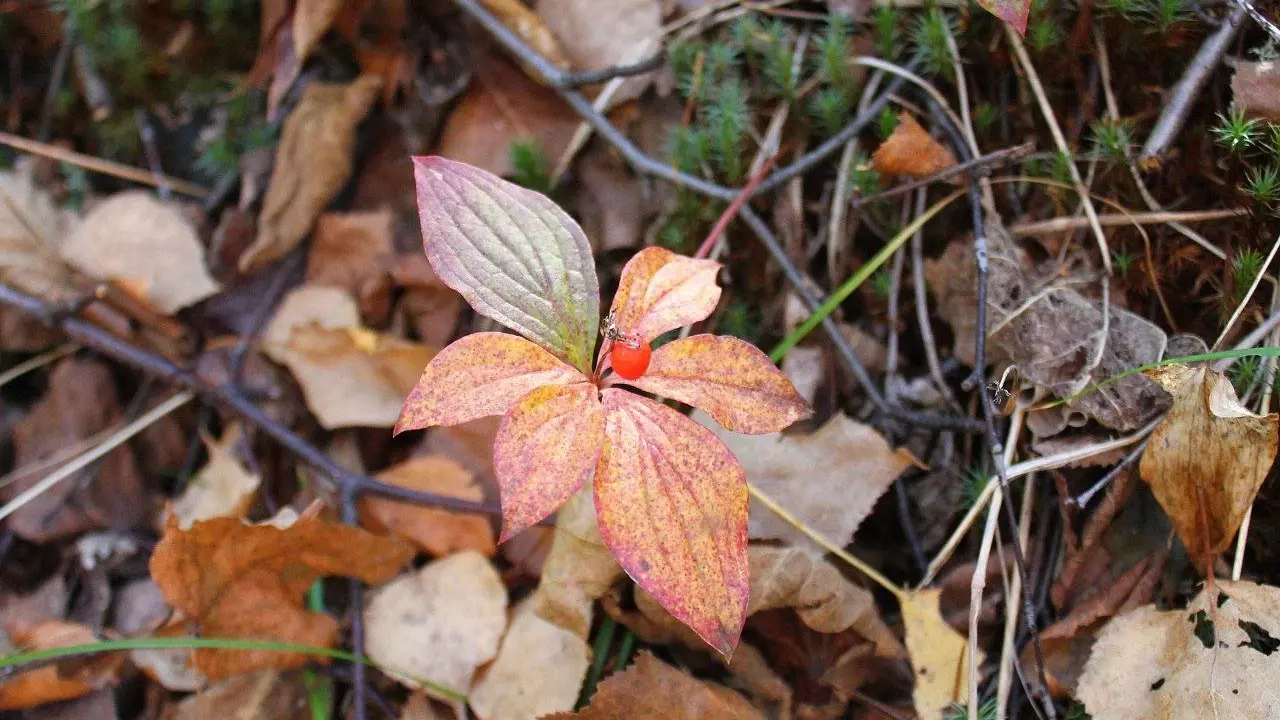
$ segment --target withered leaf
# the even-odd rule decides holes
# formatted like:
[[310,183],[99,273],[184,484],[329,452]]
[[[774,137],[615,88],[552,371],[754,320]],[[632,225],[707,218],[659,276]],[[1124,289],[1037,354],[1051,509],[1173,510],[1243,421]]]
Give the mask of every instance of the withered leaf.
[[[18,675],[0,684],[0,711],[30,708],[47,703],[77,698],[115,683],[125,658],[119,654],[108,653],[89,660],[46,665]],[[99,639],[90,628],[77,624],[52,619],[30,629],[15,634],[14,642],[25,651],[46,650],[59,647],[97,643]]]
[[307,688],[299,671],[289,672],[268,669],[228,679],[169,705],[161,720],[211,720],[215,718],[234,718],[238,720],[307,720],[313,717],[307,698]]
[[908,113],[902,112],[896,127],[890,136],[872,155],[873,165],[878,172],[888,176],[909,175],[920,177],[931,175],[955,165],[956,161],[951,152],[931,137],[927,131]]
[[1230,545],[1246,511],[1252,504],[1277,455],[1279,415],[1258,416],[1240,404],[1229,378],[1207,368],[1175,364],[1149,370],[1145,373],[1173,396],[1173,406],[1152,434],[1138,470],[1169,517],[1190,554],[1202,568]]
[[1233,70],[1231,85],[1234,107],[1251,115],[1265,118],[1272,122],[1280,121],[1280,70],[1275,61],[1259,62],[1237,61],[1231,63]]
[[182,529],[190,529],[192,523],[216,517],[242,517],[248,510],[261,481],[260,476],[247,468],[237,455],[236,447],[243,435],[242,426],[235,423],[229,425],[221,438],[216,440],[201,434],[208,453],[208,463],[192,477],[183,493],[174,503],[172,509]]
[[480,720],[533,720],[548,714],[572,709],[577,699],[590,662],[591,649],[584,639],[539,617],[533,610],[530,601],[525,601],[516,611],[499,650],[498,657],[477,679],[469,698],[471,708]]
[[569,499],[558,512],[551,548],[544,563],[540,584],[532,602],[538,615],[552,623],[576,634],[586,640],[590,631],[594,605],[624,573],[604,544],[599,532],[591,487],[584,487]]
[[[660,0],[616,0],[604,4],[581,0],[538,0],[534,9],[555,35],[576,70],[597,70],[640,61],[656,52],[662,33],[662,11]],[[637,97],[644,92],[653,76],[649,73],[625,81],[614,97],[614,102],[620,103]]]
[[363,76],[348,85],[313,83],[307,87],[298,105],[285,121],[274,169],[259,218],[258,234],[253,244],[239,258],[239,268],[243,273],[264,266],[293,250],[309,232],[316,219],[351,176],[356,128],[372,107],[381,83],[378,77]]
[[389,273],[394,262],[393,245],[393,230],[394,216],[390,209],[369,212],[329,213],[321,215],[317,221],[308,255],[308,264],[305,282],[312,285],[334,286],[346,289],[363,301],[389,281]]
[[[299,515],[286,507],[271,523],[252,525],[235,518],[217,518],[195,523],[190,530],[180,530],[176,518],[171,518],[149,561],[152,576],[171,604],[199,624],[202,636],[273,640],[330,647],[337,638],[338,624],[331,616],[303,610],[304,596],[316,579],[328,575],[355,577],[370,583],[386,582],[415,554],[411,545],[397,538],[377,536],[360,529],[327,521],[321,517],[322,505],[317,501]],[[312,659],[305,655],[259,651],[195,649],[192,665],[213,681],[258,669],[296,667]]]
[[[463,550],[473,550],[491,558],[496,552],[494,533],[488,518],[477,515],[457,513],[386,498],[370,496],[361,500],[361,508],[371,519],[413,542],[426,552],[436,556],[443,556]],[[471,501],[484,500],[484,490],[475,482],[474,475],[453,460],[443,456],[425,456],[408,460],[379,473],[376,478],[386,483]]]
[[907,648],[916,678],[916,685],[913,696],[916,712],[922,720],[941,720],[943,711],[953,703],[964,700],[967,696],[971,663],[983,663],[982,652],[976,659],[970,656],[968,640],[944,621],[940,611],[940,589],[925,589],[909,594],[902,602],[902,618],[905,631]]
[[67,231],[76,221],[74,213],[57,208],[49,194],[36,186],[30,163],[21,163],[15,172],[0,172],[0,281],[30,294],[55,296],[73,290],[71,273],[60,257],[58,251]]

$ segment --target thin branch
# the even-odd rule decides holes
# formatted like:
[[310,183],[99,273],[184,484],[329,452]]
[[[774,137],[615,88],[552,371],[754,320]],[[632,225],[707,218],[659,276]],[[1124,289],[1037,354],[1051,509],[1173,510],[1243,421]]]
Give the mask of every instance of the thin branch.
[[667,58],[663,52],[659,51],[647,58],[631,64],[624,64],[602,69],[570,73],[564,73],[560,79],[559,88],[577,88],[582,86],[604,82],[617,78],[629,77],[646,73],[660,68]]
[[[1105,214],[1097,216],[1099,224],[1104,227],[1112,227],[1119,226],[1225,220],[1248,216],[1248,210],[1243,208],[1190,211],[1162,211],[1130,214]],[[1015,238],[1047,234],[1080,229],[1089,225],[1087,218],[1077,217],[1061,217],[1040,221],[1020,222],[1009,227],[1010,234]]]
[[[68,163],[92,171],[151,186],[157,186],[157,177],[149,171],[93,156],[67,150],[57,146],[32,140],[4,132],[0,132],[0,143],[21,151]],[[161,180],[166,183],[175,191],[194,197],[204,197],[209,194],[206,188],[182,179],[160,176]]]

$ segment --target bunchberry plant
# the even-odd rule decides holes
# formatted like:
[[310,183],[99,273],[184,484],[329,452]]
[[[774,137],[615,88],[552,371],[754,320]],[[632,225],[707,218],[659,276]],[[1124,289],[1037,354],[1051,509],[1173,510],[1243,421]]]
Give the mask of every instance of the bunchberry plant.
[[[728,430],[754,434],[777,432],[809,414],[807,404],[763,352],[738,338],[701,334],[649,348],[659,335],[705,319],[719,303],[718,262],[687,258],[654,246],[629,260],[601,332],[599,286],[590,246],[579,226],[549,199],[470,166],[433,156],[413,159],[426,257],[442,281],[460,293],[475,310],[519,333],[480,332],[456,340],[432,360],[406,401],[395,432],[461,423],[486,416],[503,415],[494,443],[494,468],[502,500],[502,541],[544,519],[590,481],[602,539],[627,573],[668,611],[726,656],[736,646],[745,617],[748,598],[747,523],[748,491],[744,471],[727,447],[709,430],[676,410],[635,392],[642,391],[701,408]],[[597,335],[605,337],[597,354]]]

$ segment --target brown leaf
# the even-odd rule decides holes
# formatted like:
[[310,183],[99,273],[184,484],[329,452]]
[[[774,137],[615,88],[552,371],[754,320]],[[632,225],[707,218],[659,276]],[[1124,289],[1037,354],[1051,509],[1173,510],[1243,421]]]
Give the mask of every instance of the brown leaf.
[[899,116],[899,122],[890,136],[873,154],[872,163],[877,171],[887,176],[908,175],[922,177],[934,174],[955,165],[956,161],[951,152],[931,137],[927,131],[909,114],[904,111]]
[[298,672],[283,673],[277,670],[269,669],[228,679],[168,706],[162,716],[162,720],[212,720],[216,718],[234,718],[238,720],[306,720],[312,717],[311,708],[307,702],[307,688]]
[[[7,526],[20,536],[34,542],[43,542],[96,529],[132,527],[141,522],[146,511],[145,495],[132,448],[124,445],[107,454],[95,470],[86,468],[61,481],[12,514]],[[93,360],[70,358],[60,362],[50,374],[49,387],[44,397],[13,433],[15,464],[18,468],[39,463],[59,454],[65,456],[66,448],[122,424],[123,416],[119,408],[113,376],[105,366]],[[59,463],[40,472],[22,474],[0,492],[6,500],[33,486],[63,463]]]
[[559,713],[549,716],[548,720],[671,720],[763,720],[766,716],[734,691],[692,677],[656,659],[650,652],[640,652],[633,665],[601,682],[588,707],[576,713]]
[[902,618],[905,631],[907,648],[916,678],[916,685],[913,696],[916,712],[922,720],[941,720],[943,711],[954,702],[963,701],[967,696],[971,661],[982,664],[983,656],[980,650],[977,659],[970,657],[968,641],[941,618],[939,601],[941,593],[940,589],[925,589],[909,594],[902,602]]
[[[842,413],[836,415],[812,435],[784,435],[780,433],[758,436],[747,436],[722,430],[699,410],[692,417],[710,428],[730,449],[740,462],[751,482],[810,527],[839,544],[847,543],[863,520],[870,515],[878,499],[907,467],[919,464],[906,449],[892,450],[882,436],[870,427],[854,421]],[[779,538],[792,545],[818,550],[812,540],[754,501],[748,524],[751,538]],[[823,458],[819,466],[814,463],[815,457]]]
[[36,186],[30,163],[21,163],[15,172],[0,172],[0,281],[26,293],[55,297],[74,290],[71,273],[57,253],[69,228],[77,221],[74,213],[57,208],[49,194]]
[[298,0],[294,8],[292,21],[293,39],[295,47],[295,53],[299,63],[305,62],[321,39],[328,31],[333,24],[344,4],[344,0]]
[[305,282],[312,285],[333,286],[346,289],[366,304],[370,298],[389,282],[388,275],[394,260],[392,238],[394,217],[390,209],[384,209],[372,212],[326,213],[318,219],[308,253],[308,264]]
[[1280,718],[1280,666],[1274,653],[1280,633],[1280,589],[1248,582],[1219,581],[1216,589],[1205,588],[1184,610],[1161,611],[1149,604],[1111,620],[1100,633],[1079,683],[1078,696],[1094,717],[1115,720],[1201,720],[1207,718]]
[[475,166],[501,176],[511,175],[512,169],[510,151],[512,142],[518,140],[530,141],[538,147],[549,164],[554,162],[566,149],[579,122],[578,117],[554,91],[536,84],[504,62],[490,57],[478,60],[474,81],[450,114],[441,133],[438,152],[442,156]]
[[[321,519],[322,505],[317,501],[300,515],[287,508],[268,524],[251,525],[234,518],[217,518],[194,524],[189,531],[180,530],[175,518],[171,518],[149,561],[152,576],[172,605],[198,623],[205,637],[255,638],[331,647],[339,629],[333,617],[303,610],[304,595],[319,576],[353,576],[369,583],[387,582],[413,555],[413,548],[400,539],[375,536],[358,528],[337,524]],[[194,651],[193,666],[214,681],[257,669],[296,667],[315,658],[300,654],[202,649]]]
[[377,77],[363,76],[348,85],[313,83],[307,87],[299,103],[284,123],[274,171],[264,200],[256,240],[239,259],[239,270],[246,272],[264,266],[293,250],[309,232],[315,220],[351,176],[356,128],[370,110],[381,82]]
[[[466,550],[472,550],[491,558],[496,552],[494,533],[487,517],[432,508],[388,498],[370,496],[361,500],[361,508],[371,519],[411,541],[424,551],[436,556],[443,556]],[[473,475],[451,459],[441,456],[426,456],[408,460],[378,474],[377,479],[390,484],[471,501],[484,500],[484,490],[475,482]]]
[[[119,672],[124,660],[122,655],[109,653],[87,660],[73,660],[44,666],[18,675],[0,683],[0,710],[16,710],[81,697],[95,690],[116,684]],[[89,627],[51,619],[27,631],[15,633],[14,640],[17,646],[24,651],[36,651],[68,646],[98,643],[99,639]]]
[[1277,455],[1279,415],[1258,416],[1240,404],[1228,377],[1208,369],[1177,364],[1144,371],[1173,396],[1173,407],[1152,434],[1138,470],[1169,517],[1192,558],[1202,569],[1230,545],[1245,514],[1251,506]]
[[[641,61],[657,51],[662,34],[661,23],[661,8],[659,0],[617,0],[607,3],[598,3],[587,0],[538,0],[535,7],[537,13],[556,36],[576,70],[596,70]],[[614,103],[620,103],[640,96],[652,81],[653,73],[647,73],[627,80],[614,96]]]
[[465,695],[469,691],[475,670],[495,657],[507,622],[507,592],[497,572],[485,557],[476,552],[466,551],[430,563],[418,571],[405,574],[377,590],[370,598],[364,612],[367,629],[367,652],[373,660],[395,671],[391,675],[408,687],[432,693],[430,687],[422,687],[412,678],[422,678]]
[[269,357],[289,368],[302,387],[308,406],[326,429],[357,426],[392,427],[399,416],[405,397],[414,386],[422,370],[435,355],[434,349],[368,330],[362,326],[354,298],[344,290],[331,287],[303,285],[286,296],[263,334],[262,348]]
[[207,270],[204,259],[205,251],[195,228],[178,204],[161,200],[144,191],[126,191],[114,195],[91,209],[69,235],[61,248],[62,257],[89,276],[105,280],[113,280],[147,299],[161,312],[170,314],[215,294],[220,289]]
[[1280,122],[1280,71],[1274,61],[1260,62],[1250,62],[1237,60],[1230,63],[1234,70],[1231,80],[1231,85],[1234,107],[1253,116],[1259,116],[1273,122]]
[[574,165],[580,181],[577,208],[581,224],[588,238],[592,240],[597,252],[607,252],[635,247],[641,243],[649,218],[645,189],[641,181],[631,174],[615,152],[593,146],[592,150],[585,152]]
[[544,58],[560,69],[568,69],[570,64],[555,36],[539,16],[519,0],[482,0],[483,5],[509,28],[518,35]]
[[556,625],[574,633],[586,641],[590,631],[595,601],[603,596],[615,582],[623,576],[623,571],[604,544],[599,532],[592,492],[589,487],[584,487],[567,501],[559,511],[551,548],[544,563],[541,579],[533,604],[538,615]]
[[464,303],[462,296],[440,281],[421,252],[415,252],[397,259],[393,272],[393,280],[406,290],[400,307],[416,331],[417,337],[425,344],[440,347],[446,345],[454,336]]
[[479,676],[469,697],[470,706],[480,720],[535,720],[551,713],[571,710],[577,699],[590,662],[591,650],[586,641],[573,632],[559,627],[539,617],[533,610],[531,601],[527,601],[517,608],[500,648],[497,659]]
[[261,481],[259,474],[249,470],[237,455],[236,447],[242,436],[242,427],[235,423],[228,426],[221,439],[215,440],[201,433],[209,456],[207,464],[192,477],[183,493],[173,504],[172,511],[178,519],[181,529],[188,530],[194,522],[220,517],[241,518],[249,510]]

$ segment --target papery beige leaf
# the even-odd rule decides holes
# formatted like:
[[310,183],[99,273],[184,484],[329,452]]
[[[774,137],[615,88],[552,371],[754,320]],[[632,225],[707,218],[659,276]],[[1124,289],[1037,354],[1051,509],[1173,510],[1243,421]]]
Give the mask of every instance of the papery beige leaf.
[[567,501],[559,510],[551,548],[544,563],[540,584],[532,602],[535,612],[544,619],[587,640],[590,631],[594,605],[624,573],[603,542],[599,532],[591,487],[584,487]]
[[[592,2],[588,0],[539,0],[534,8],[554,34],[577,70],[596,70],[640,61],[657,52],[662,34],[662,13],[660,0],[613,0],[607,3]],[[627,81],[615,95],[614,102],[623,102],[639,96],[647,87],[653,76],[649,73]]]
[[324,213],[317,221],[308,252],[308,263],[305,282],[309,284],[343,287],[364,301],[380,287],[389,283],[389,276],[394,262],[393,237],[395,216],[389,208],[369,212]]
[[[755,436],[742,435],[722,429],[704,413],[696,410],[691,417],[709,428],[729,447],[746,472],[749,481],[817,532],[839,544],[847,543],[863,520],[870,515],[877,501],[905,469],[920,462],[904,449],[893,450],[878,432],[839,412],[813,434],[784,436],[780,433]],[[796,546],[821,551],[810,539],[757,502],[753,502],[749,520],[749,532],[751,538],[778,538]]]
[[362,76],[346,86],[314,82],[308,86],[297,106],[285,121],[270,183],[264,199],[256,240],[239,258],[239,269],[245,272],[264,266],[293,250],[309,232],[316,219],[351,176],[356,128],[370,110],[380,88],[381,80],[374,76]]
[[403,672],[409,677],[393,672],[392,676],[408,687],[431,693],[431,687],[422,687],[412,678],[421,678],[464,694],[469,691],[475,669],[494,658],[507,623],[507,592],[497,572],[485,557],[468,550],[428,564],[419,571],[402,575],[373,593],[364,609],[368,656],[376,662]]
[[[386,498],[367,495],[361,499],[361,509],[371,519],[413,542],[424,551],[436,556],[443,556],[463,550],[473,550],[491,558],[496,552],[495,536],[488,518],[482,515],[462,513]],[[411,458],[377,474],[377,479],[390,484],[460,499],[478,502],[484,500],[484,490],[476,481],[474,475],[452,459],[437,455]]]
[[1115,618],[1101,630],[1078,686],[1077,696],[1095,718],[1110,720],[1194,720],[1280,717],[1280,656],[1275,655],[1280,637],[1280,588],[1252,583],[1219,581],[1216,588],[1203,590],[1182,610],[1161,611],[1149,604]]
[[178,519],[180,528],[187,531],[193,523],[215,517],[242,517],[250,507],[261,481],[260,476],[246,467],[236,454],[236,447],[243,435],[242,427],[237,422],[228,426],[220,439],[215,440],[201,433],[208,455],[208,462],[192,477],[182,495],[173,502],[172,511]]
[[57,295],[71,291],[73,287],[71,273],[57,252],[68,230],[76,221],[75,213],[57,208],[49,194],[35,185],[30,163],[21,163],[15,172],[0,171],[0,281],[24,292],[39,295]]
[[217,718],[240,720],[301,720],[309,715],[299,714],[298,708],[307,708],[308,688],[299,672],[285,672],[269,669],[227,679],[210,687],[201,688],[199,692],[168,705],[160,720],[210,720]]
[[940,613],[940,588],[921,590],[908,594],[901,604],[907,647],[916,681],[913,699],[916,711],[921,720],[941,720],[944,710],[953,703],[964,701],[968,696],[968,686],[971,662],[983,663],[983,655],[980,650],[976,660],[970,656],[968,640],[944,621]]
[[170,314],[215,294],[219,288],[204,264],[204,248],[195,228],[175,203],[161,200],[144,191],[127,191],[116,194],[93,208],[72,230],[61,247],[62,256],[72,265],[91,277],[118,282],[127,288],[141,290],[143,295],[162,312]]
[[590,662],[591,651],[586,641],[573,632],[559,627],[538,616],[533,610],[531,600],[518,607],[500,649],[497,658],[476,681],[469,698],[471,708],[480,720],[534,720],[550,713],[572,710],[577,699]]
[[300,384],[308,405],[322,426],[328,429],[359,426],[392,427],[399,417],[404,397],[410,392],[423,369],[435,354],[434,349],[368,330],[361,325],[355,299],[346,291],[338,288],[304,285],[291,292],[282,302],[263,334],[262,348],[268,357],[288,367]]
[[1279,414],[1258,416],[1240,404],[1229,378],[1202,366],[1172,365],[1145,371],[1173,396],[1173,406],[1152,434],[1138,470],[1172,521],[1191,557],[1202,567],[1229,546],[1277,456]]
[[[506,26],[518,35],[545,59],[561,69],[568,69],[570,64],[556,37],[539,16],[519,0],[482,0],[482,4]],[[537,77],[537,73],[532,73],[532,77]]]

